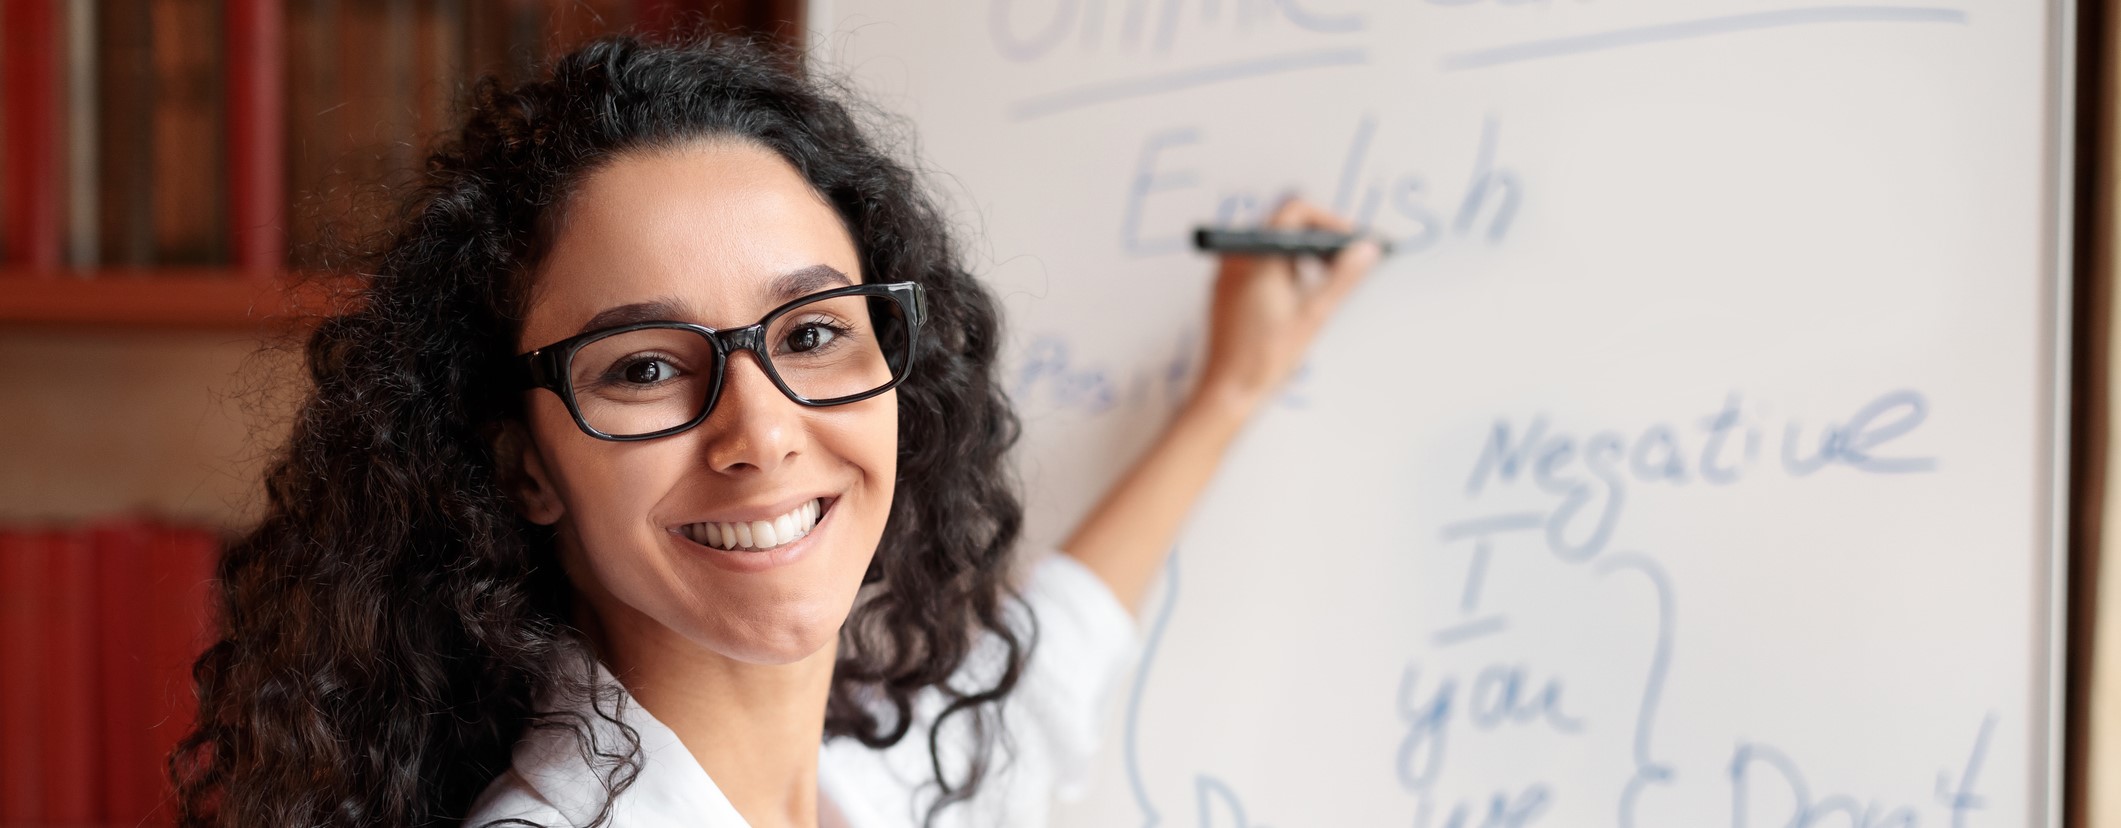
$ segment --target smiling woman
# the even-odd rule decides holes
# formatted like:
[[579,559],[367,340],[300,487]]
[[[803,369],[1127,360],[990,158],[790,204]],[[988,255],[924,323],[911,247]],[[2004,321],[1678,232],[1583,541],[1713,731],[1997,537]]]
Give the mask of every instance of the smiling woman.
[[[1081,779],[1105,688],[1124,668],[1134,636],[1130,611],[1228,440],[1289,371],[1325,316],[1376,258],[1374,248],[1341,255],[1323,289],[1302,291],[1286,262],[1230,260],[1217,280],[1214,337],[1195,401],[1058,553],[1013,566],[1022,512],[1004,462],[1019,428],[995,379],[998,318],[992,297],[958,264],[942,222],[907,170],[873,147],[843,105],[820,93],[782,57],[739,43],[656,44],[623,37],[596,42],[557,62],[548,79],[510,88],[483,81],[460,132],[436,151],[395,235],[375,255],[359,310],[324,321],[307,345],[314,388],[267,479],[271,512],[221,564],[222,635],[195,666],[202,714],[172,762],[185,825],[1042,825],[1053,793]],[[1289,205],[1277,224],[1345,227],[1301,203]]]

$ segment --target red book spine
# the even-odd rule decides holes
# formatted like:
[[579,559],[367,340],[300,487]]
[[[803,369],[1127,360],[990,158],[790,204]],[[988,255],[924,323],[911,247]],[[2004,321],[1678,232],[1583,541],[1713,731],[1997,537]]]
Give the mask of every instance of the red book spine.
[[231,253],[235,264],[261,279],[277,275],[284,262],[286,233],[282,208],[287,198],[285,175],[285,24],[282,0],[228,0],[224,10],[226,42],[229,196]]
[[97,613],[94,553],[84,532],[54,530],[45,535],[51,565],[43,654],[39,660],[48,678],[42,712],[46,720],[45,744],[41,754],[46,764],[46,820],[57,825],[86,824],[101,820],[99,769],[95,754],[101,741],[98,714],[101,707],[100,686],[96,675]]
[[115,825],[136,825],[155,810],[161,796],[160,771],[152,730],[163,711],[152,689],[155,678],[151,640],[159,620],[151,616],[150,548],[157,538],[153,526],[138,520],[112,520],[89,528],[94,560],[99,625],[96,650],[100,683],[104,690],[100,718],[104,726],[97,752],[108,821]]
[[62,215],[58,58],[59,54],[58,0],[8,0],[0,5],[0,30],[6,38],[0,57],[0,90],[8,114],[0,180],[5,180],[6,219],[4,247],[9,263],[54,275],[61,261]]
[[45,814],[44,717],[40,709],[49,677],[41,660],[49,581],[49,549],[34,529],[17,528],[0,530],[0,825],[12,826],[42,824]]
[[[214,627],[212,612],[217,569],[223,546],[220,536],[213,530],[194,527],[162,527],[149,553],[151,610],[155,623],[150,685],[156,710],[149,749],[158,762],[156,788],[159,801],[167,802],[172,795],[161,767],[182,737],[194,727],[198,703],[191,676],[192,665],[212,639]],[[165,806],[143,826],[173,825],[174,810]]]

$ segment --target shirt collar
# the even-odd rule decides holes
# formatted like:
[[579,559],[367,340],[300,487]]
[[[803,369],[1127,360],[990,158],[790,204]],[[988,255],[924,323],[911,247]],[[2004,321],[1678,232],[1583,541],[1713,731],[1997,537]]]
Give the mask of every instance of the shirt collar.
[[[619,725],[632,728],[639,737],[641,752],[636,778],[613,802],[611,822],[637,828],[748,828],[748,824],[671,730],[641,707],[599,660],[589,659],[595,666],[595,699],[577,691],[554,697],[542,708],[559,712],[533,723],[514,751],[511,762],[528,784],[572,825],[588,825],[605,806],[607,780],[626,771],[628,744]],[[579,665],[583,659],[579,645],[566,645],[561,656],[566,663]],[[575,731],[586,725],[586,739]]]

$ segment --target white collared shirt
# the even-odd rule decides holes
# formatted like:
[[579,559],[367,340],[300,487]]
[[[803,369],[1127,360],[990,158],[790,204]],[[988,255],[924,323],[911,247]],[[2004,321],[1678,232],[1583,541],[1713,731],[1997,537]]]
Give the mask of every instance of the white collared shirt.
[[[1052,553],[1035,562],[1022,588],[1025,604],[1036,617],[1038,638],[1016,687],[1001,708],[1005,732],[977,795],[938,813],[937,826],[1045,826],[1053,799],[1078,796],[1096,746],[1103,709],[1114,683],[1131,665],[1138,642],[1135,621],[1100,579],[1066,554]],[[932,690],[915,702],[915,723],[897,745],[879,751],[846,737],[821,745],[818,774],[820,819],[823,828],[910,828],[918,825],[936,796],[927,736],[943,698]],[[618,718],[638,733],[643,754],[637,778],[611,805],[612,828],[731,828],[749,826],[674,733],[637,704],[599,662],[598,681],[617,704]],[[515,818],[551,828],[587,826],[605,806],[603,775],[611,773],[612,763],[589,764],[572,729],[533,728],[516,744],[511,769],[494,779],[477,800],[466,827]],[[951,682],[980,687],[999,665],[1000,642],[990,638],[979,646]],[[944,765],[954,779],[961,778],[968,741],[962,713],[946,724],[942,746]],[[619,753],[626,748],[616,726],[596,715],[585,701],[572,707],[590,726],[597,750]],[[1015,629],[1026,630],[1020,609],[1008,615]]]

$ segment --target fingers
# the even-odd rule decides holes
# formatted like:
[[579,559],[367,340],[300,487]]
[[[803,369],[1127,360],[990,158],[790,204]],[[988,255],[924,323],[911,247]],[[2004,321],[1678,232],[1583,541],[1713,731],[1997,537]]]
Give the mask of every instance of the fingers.
[[1375,266],[1382,256],[1381,246],[1373,240],[1364,239],[1345,248],[1331,260],[1326,279],[1313,300],[1311,308],[1321,322],[1334,311]]
[[1303,228],[1324,229],[1340,232],[1354,232],[1355,228],[1352,222],[1304,199],[1292,197],[1283,201],[1269,217],[1267,226],[1278,229],[1299,229]]
[[[1376,241],[1364,239],[1348,247],[1330,259],[1323,281],[1305,303],[1306,322],[1313,326],[1322,325],[1378,262],[1382,255],[1381,247]],[[1315,228],[1354,233],[1355,223],[1302,198],[1291,197],[1283,201],[1268,218],[1267,226],[1281,229]]]

